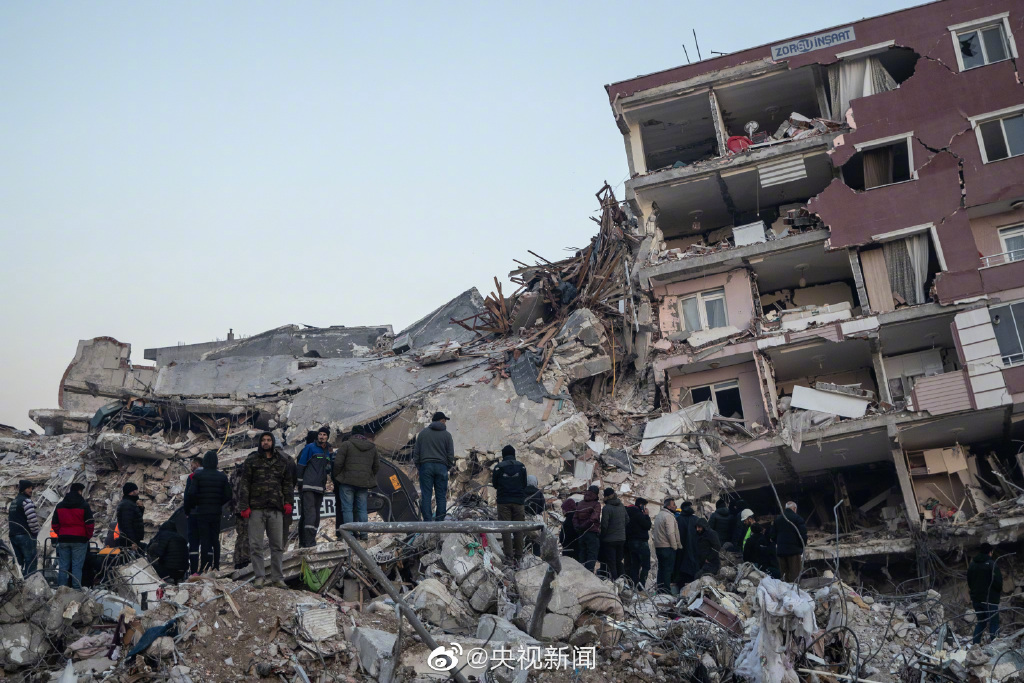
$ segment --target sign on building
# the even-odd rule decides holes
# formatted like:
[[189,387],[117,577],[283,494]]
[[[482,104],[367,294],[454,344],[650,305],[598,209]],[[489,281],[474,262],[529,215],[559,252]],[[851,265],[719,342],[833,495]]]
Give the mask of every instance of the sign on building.
[[779,60],[844,43],[855,41],[855,29],[851,26],[830,31],[813,36],[802,38],[781,44],[772,46],[772,59]]

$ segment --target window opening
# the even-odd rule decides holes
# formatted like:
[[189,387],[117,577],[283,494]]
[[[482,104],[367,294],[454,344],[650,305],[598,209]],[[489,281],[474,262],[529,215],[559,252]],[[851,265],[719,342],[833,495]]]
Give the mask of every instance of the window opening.
[[680,318],[685,331],[694,332],[728,326],[724,287],[683,298],[680,302]]

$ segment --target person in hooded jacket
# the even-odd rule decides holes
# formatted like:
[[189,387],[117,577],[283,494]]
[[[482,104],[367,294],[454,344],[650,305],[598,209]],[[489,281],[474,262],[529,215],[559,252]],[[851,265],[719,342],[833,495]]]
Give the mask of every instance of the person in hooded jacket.
[[598,499],[598,487],[593,484],[584,494],[583,500],[577,504],[574,519],[575,528],[578,534],[577,541],[577,560],[589,571],[594,572],[600,549],[601,541],[600,533],[602,516],[601,505]]
[[[421,492],[421,514],[424,521],[443,521],[446,516],[446,504],[449,474],[455,466],[454,443],[451,433],[446,430],[446,423],[450,418],[442,412],[434,412],[430,425],[419,433],[416,439],[413,452],[413,458],[418,470]],[[432,509],[432,495],[436,500],[436,509]]]
[[718,535],[703,518],[697,517],[695,523],[695,527],[697,538],[697,562],[698,568],[696,578],[705,575],[717,575],[721,567],[720,553],[721,549],[721,543]]
[[[335,456],[332,475],[340,495],[341,509],[337,512],[344,523],[368,521],[367,503],[369,490],[375,487],[380,464],[379,455],[376,445],[360,424],[352,428],[352,437],[340,445]],[[368,534],[364,532],[356,535],[362,539],[368,538]]]
[[189,559],[189,547],[186,539],[179,534],[173,521],[169,520],[161,525],[158,531],[149,544],[147,552],[155,570],[161,578],[176,583],[182,580],[190,566]]
[[674,582],[679,590],[695,579],[699,566],[697,560],[697,547],[696,518],[691,501],[684,501],[676,517],[679,532],[680,548],[677,552],[674,577]]
[[258,439],[258,450],[251,452],[245,459],[239,487],[238,508],[242,517],[249,521],[250,556],[255,577],[254,588],[262,588],[266,582],[266,570],[263,552],[264,537],[269,539],[271,555],[271,576],[274,587],[287,588],[283,575],[283,516],[293,514],[292,498],[294,483],[289,474],[288,458],[277,449],[273,432],[264,432]]
[[[498,515],[499,521],[525,521],[525,502],[527,494],[528,477],[525,465],[516,459],[516,452],[513,446],[507,444],[502,450],[502,461],[495,465],[492,471],[492,485],[495,489]],[[524,553],[524,532],[503,532],[502,537],[504,556],[518,562],[522,560]]]
[[184,499],[185,514],[195,518],[200,540],[200,556],[199,571],[220,570],[220,542],[221,520],[224,506],[232,501],[232,489],[227,475],[218,469],[219,462],[216,449],[204,453],[202,468],[196,471],[187,486]]
[[547,504],[542,491],[538,488],[538,478],[534,475],[527,475],[527,485],[525,489],[525,499],[524,504],[526,514],[533,515],[542,515]]
[[976,624],[973,637],[973,644],[980,644],[986,627],[988,626],[992,640],[996,637],[999,626],[998,610],[1003,584],[1003,578],[1000,570],[991,556],[992,548],[987,544],[979,547],[979,551],[970,564],[967,573],[967,581],[973,608],[976,614]]
[[122,487],[123,497],[116,510],[117,527],[119,531],[118,543],[120,547],[129,547],[136,546],[144,549],[143,539],[145,535],[144,514],[144,507],[139,498],[139,488],[134,482],[128,482]]
[[320,513],[327,482],[332,472],[332,451],[329,443],[331,427],[323,426],[318,430],[316,442],[305,446],[299,455],[295,472],[300,492],[301,527],[299,531],[300,547],[315,547],[320,524]]
[[602,570],[614,581],[624,573],[624,551],[628,516],[625,507],[612,488],[605,488],[604,493],[604,505],[601,515],[601,533],[600,540],[602,555]]
[[721,498],[717,501],[716,510],[708,519],[708,528],[714,531],[722,543],[730,541],[733,524],[733,518],[729,510],[727,502],[725,498]]
[[94,533],[94,515],[83,495],[85,488],[83,483],[77,482],[72,484],[68,493],[56,506],[51,524],[51,530],[57,537],[57,551],[59,566],[59,586],[69,585],[76,589],[81,589],[83,568],[88,552],[88,545]]
[[647,510],[648,501],[641,497],[635,500],[634,504],[626,507],[627,515],[625,558],[626,572],[635,586],[641,589],[646,585],[650,569],[651,559],[649,539],[652,526],[652,521]]
[[559,535],[559,540],[562,550],[561,554],[566,557],[570,557],[579,561],[578,552],[578,542],[579,534],[575,527],[574,520],[577,507],[577,501],[571,497],[561,502],[561,507],[564,518]]

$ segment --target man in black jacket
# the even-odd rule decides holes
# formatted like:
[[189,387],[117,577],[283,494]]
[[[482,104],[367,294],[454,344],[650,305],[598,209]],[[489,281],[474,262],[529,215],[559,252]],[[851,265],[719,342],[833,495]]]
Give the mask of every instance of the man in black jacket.
[[696,578],[705,575],[717,575],[721,567],[720,555],[721,543],[718,535],[703,518],[697,517],[695,523],[695,527],[697,539],[697,562],[698,568]]
[[731,550],[737,553],[742,553],[743,547],[743,542],[748,530],[748,525],[744,524],[741,517],[743,511],[748,508],[743,498],[739,498],[730,502],[728,507],[732,522],[729,533],[729,537],[722,542],[730,541],[732,545]]
[[[435,412],[430,425],[418,434],[414,447],[414,463],[417,465],[421,491],[421,513],[424,521],[443,521],[446,515],[446,506],[449,472],[455,467],[454,442],[450,432],[446,428],[446,423],[450,418],[442,412]],[[432,494],[436,499],[436,511],[432,509]]]
[[714,531],[723,543],[730,541],[733,525],[733,517],[729,510],[727,500],[723,497],[718,500],[715,512],[708,518],[708,528]]
[[144,548],[143,539],[145,535],[144,514],[144,507],[139,498],[139,488],[134,482],[127,482],[122,489],[124,497],[117,507],[116,513],[117,527],[119,532],[118,545],[122,547],[133,547]]
[[980,644],[987,624],[991,638],[995,639],[999,626],[999,602],[1002,591],[1003,578],[1000,570],[991,556],[992,548],[987,545],[982,545],[968,568],[967,577],[969,592],[976,615],[976,623],[973,639],[973,644]]
[[649,533],[652,527],[652,523],[647,508],[648,501],[641,497],[636,499],[634,504],[626,507],[627,515],[626,538],[626,573],[638,590],[642,590],[646,585],[651,563],[649,539]]
[[784,582],[793,583],[797,581],[802,571],[802,555],[807,542],[807,530],[805,521],[797,512],[797,506],[795,502],[790,501],[785,504],[783,514],[776,517],[773,523],[771,535],[771,541],[775,544]]
[[623,560],[624,562],[627,519],[627,512],[613,489],[609,487],[604,490],[604,505],[601,511],[601,532],[600,541],[602,570],[614,581],[624,573]]
[[758,523],[754,523],[749,526],[750,535],[743,547],[743,561],[751,563],[759,570],[775,579],[781,579],[781,573],[774,547],[769,538],[769,534]]
[[162,524],[160,528],[149,544],[148,549],[148,554],[155,570],[161,578],[176,583],[180,582],[189,568],[189,547],[185,539],[178,533],[174,522],[168,520]]
[[538,487],[538,478],[534,475],[527,475],[527,485],[525,489],[525,497],[524,504],[526,514],[535,515],[542,515],[547,504],[542,491]]
[[691,501],[685,501],[676,515],[681,548],[676,552],[676,562],[674,576],[674,581],[680,592],[689,583],[695,579],[698,570],[697,557],[697,543],[696,520]]
[[[502,461],[492,469],[492,483],[497,493],[498,518],[502,521],[525,521],[525,506],[527,479],[526,467],[515,458],[516,450],[510,445],[506,445],[502,450]],[[517,563],[521,561],[524,553],[524,532],[506,533],[502,534],[504,556]],[[514,556],[513,553],[513,535],[514,537]]]
[[564,518],[559,536],[559,541],[562,548],[561,554],[566,557],[570,557],[579,561],[577,549],[579,533],[575,526],[574,521],[577,505],[577,501],[570,497],[562,501],[561,507]]
[[218,460],[217,451],[211,450],[204,455],[202,468],[196,472],[190,481],[185,493],[184,504],[186,514],[197,519],[196,525],[199,531],[200,541],[200,572],[205,572],[211,569],[218,570],[220,566],[220,534],[223,506],[232,500],[232,489],[227,476],[218,469]]

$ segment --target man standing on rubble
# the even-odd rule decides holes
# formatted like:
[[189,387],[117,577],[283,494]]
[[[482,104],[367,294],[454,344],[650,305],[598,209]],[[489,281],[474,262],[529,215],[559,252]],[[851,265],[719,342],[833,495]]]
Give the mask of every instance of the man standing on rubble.
[[10,541],[22,571],[23,576],[27,576],[37,570],[37,536],[41,527],[34,503],[31,498],[34,490],[34,483],[28,480],[20,480],[19,485],[19,493],[8,507],[8,525]]
[[676,507],[674,499],[666,497],[663,507],[654,520],[652,530],[652,538],[658,563],[657,576],[657,590],[661,593],[668,593],[672,590],[670,585],[675,565],[675,555],[681,546],[680,541],[678,527],[675,515]]
[[68,585],[76,589],[81,589],[82,572],[88,551],[88,545],[94,533],[94,514],[82,495],[86,486],[79,482],[72,484],[68,493],[56,506],[50,528],[57,536],[57,551],[59,568],[58,585],[63,586]]
[[991,556],[992,547],[986,544],[979,547],[978,553],[968,567],[967,576],[968,588],[976,618],[973,640],[973,644],[980,644],[987,625],[992,639],[996,637],[999,626],[999,617],[998,612],[1003,583],[1003,578],[1000,570]]
[[604,505],[601,515],[601,532],[602,568],[614,582],[620,575],[624,573],[624,552],[626,537],[627,513],[625,508],[613,489],[609,487],[604,490]]
[[289,474],[288,459],[276,448],[273,434],[265,431],[259,438],[259,449],[247,455],[240,484],[239,507],[241,516],[249,521],[250,554],[255,576],[254,587],[261,588],[266,584],[266,571],[263,544],[265,535],[269,540],[271,555],[271,579],[275,587],[286,588],[283,577],[283,516],[292,514],[291,497],[294,485]]
[[592,484],[584,494],[583,501],[577,504],[576,511],[574,515],[574,524],[578,534],[577,545],[577,560],[589,571],[594,573],[601,543],[600,536],[602,513],[598,495],[599,487]]
[[[528,475],[525,465],[516,459],[516,452],[513,446],[507,444],[502,450],[502,461],[495,465],[492,471],[492,485],[496,491],[496,499],[499,521],[525,521],[525,506]],[[504,557],[513,559],[517,565],[522,560],[524,553],[524,532],[503,532],[502,538]],[[513,536],[514,538],[514,555],[513,552]]]
[[696,519],[694,510],[690,501],[684,501],[677,515],[677,523],[679,531],[680,548],[676,555],[674,581],[679,591],[695,579],[699,566],[697,560],[697,544]]
[[332,470],[332,456],[329,444],[330,434],[330,427],[322,426],[318,431],[316,441],[305,446],[299,456],[295,473],[299,483],[302,525],[299,531],[300,547],[315,547],[320,523],[320,511],[328,478]]
[[625,561],[627,574],[637,589],[643,589],[647,582],[650,568],[650,556],[649,533],[652,528],[652,523],[647,510],[648,501],[641,497],[636,499],[634,504],[626,507],[627,515]]
[[802,570],[802,555],[807,542],[808,534],[805,521],[797,512],[796,502],[790,501],[785,504],[784,513],[774,519],[771,534],[771,541],[775,544],[784,582],[795,583],[798,579]]
[[720,553],[721,549],[721,543],[718,535],[703,518],[697,517],[695,524],[697,539],[697,578],[706,575],[717,575],[721,567]]
[[[187,540],[189,552],[189,569],[191,574],[198,574],[200,566],[200,533],[198,523],[198,519],[186,511],[187,529]],[[186,493],[197,472],[201,471],[202,467],[202,456],[196,456],[191,459],[190,465],[191,470],[186,483]]]
[[139,497],[139,486],[130,481],[123,485],[123,499],[118,505],[116,513],[117,527],[119,534],[118,543],[120,547],[135,547],[144,550],[143,539],[145,535],[144,514],[144,507]]
[[[352,437],[339,446],[334,460],[332,474],[340,499],[340,509],[336,510],[336,514],[345,523],[368,521],[367,504],[369,490],[376,486],[376,479],[379,468],[379,456],[375,443],[366,435],[363,425],[355,425],[352,430]],[[364,540],[368,538],[368,533],[362,532],[357,536]]]
[[[454,444],[452,436],[446,429],[446,423],[450,418],[442,412],[435,412],[430,425],[418,434],[414,448],[414,461],[418,468],[421,491],[421,513],[424,521],[444,521],[446,514],[446,503],[449,473],[455,467]],[[431,500],[432,494],[437,498],[436,511],[432,510]]]
[[218,469],[219,462],[216,450],[210,450],[203,456],[203,467],[196,472],[186,488],[184,503],[186,514],[195,519],[200,538],[201,549],[199,571],[220,570],[220,535],[223,506],[232,500],[232,492],[228,477]]

